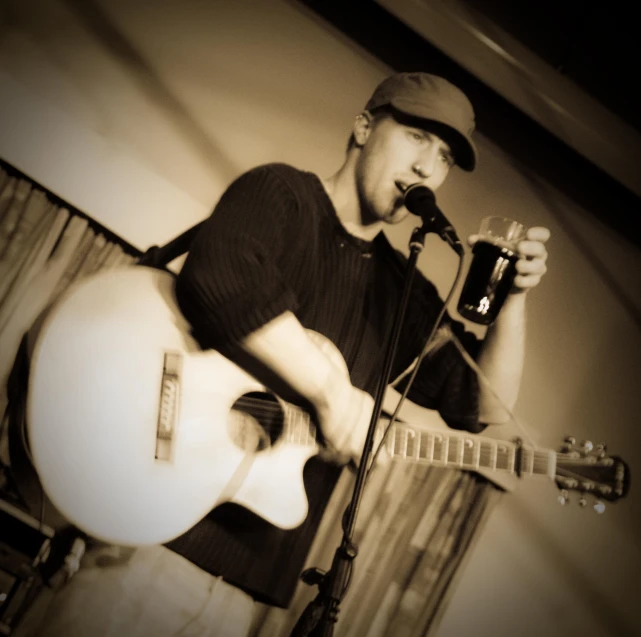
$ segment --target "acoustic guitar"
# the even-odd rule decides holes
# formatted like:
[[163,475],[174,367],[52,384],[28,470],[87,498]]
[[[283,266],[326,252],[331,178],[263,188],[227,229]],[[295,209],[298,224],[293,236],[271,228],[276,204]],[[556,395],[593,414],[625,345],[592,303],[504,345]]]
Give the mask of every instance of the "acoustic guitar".
[[[236,502],[280,528],[293,528],[304,522],[308,507],[302,476],[304,464],[320,450],[312,417],[301,408],[268,391],[258,380],[214,350],[200,350],[175,302],[173,274],[139,265],[99,273],[74,284],[52,310],[41,328],[33,353],[27,400],[27,431],[32,460],[47,496],[64,517],[91,536],[108,543],[133,546],[168,542],[190,528],[221,502]],[[386,438],[386,450],[392,458],[447,467],[547,476],[563,488],[592,493],[612,502],[623,496],[627,488],[627,467],[621,459],[600,453],[561,452],[518,445],[466,433],[437,431],[397,422]],[[323,345],[339,358],[340,352],[326,341]]]

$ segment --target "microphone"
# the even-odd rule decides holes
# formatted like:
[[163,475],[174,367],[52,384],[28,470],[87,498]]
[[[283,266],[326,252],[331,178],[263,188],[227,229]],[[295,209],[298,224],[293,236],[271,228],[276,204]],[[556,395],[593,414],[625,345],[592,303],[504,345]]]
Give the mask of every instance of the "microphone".
[[463,247],[453,227],[437,206],[435,196],[432,190],[425,186],[418,184],[414,184],[407,189],[404,194],[404,205],[411,213],[421,218],[428,232],[433,232],[439,235],[444,241],[448,243],[459,256],[463,256]]

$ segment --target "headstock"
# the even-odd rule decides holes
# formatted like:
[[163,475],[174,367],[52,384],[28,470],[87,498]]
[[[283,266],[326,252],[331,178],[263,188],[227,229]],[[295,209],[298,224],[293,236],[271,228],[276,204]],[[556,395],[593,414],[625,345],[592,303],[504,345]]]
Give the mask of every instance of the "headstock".
[[630,474],[628,466],[620,457],[616,456],[609,457],[606,453],[606,445],[602,443],[595,445],[589,441],[583,441],[578,446],[574,437],[567,437],[560,451],[556,457],[556,472],[555,481],[561,490],[559,501],[563,505],[567,503],[570,491],[576,491],[582,493],[578,501],[580,506],[587,506],[587,494],[593,495],[597,498],[594,507],[598,513],[602,513],[605,508],[603,500],[614,502],[621,498],[626,496],[629,488]]

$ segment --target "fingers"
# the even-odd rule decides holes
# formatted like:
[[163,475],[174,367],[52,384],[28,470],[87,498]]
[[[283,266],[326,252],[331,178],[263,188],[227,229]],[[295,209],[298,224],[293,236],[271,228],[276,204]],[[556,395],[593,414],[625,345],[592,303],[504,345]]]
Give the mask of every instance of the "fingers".
[[517,274],[514,280],[514,291],[527,291],[537,286],[540,282],[542,277],[547,271],[547,267],[546,262],[548,257],[548,253],[545,244],[550,239],[550,231],[544,227],[532,227],[527,231],[525,240],[519,242],[518,247],[519,259],[516,264],[516,268]]
[[520,241],[517,246],[520,256],[533,259],[538,258],[546,260],[547,256],[547,252],[545,244],[550,238],[550,231],[544,227],[533,227],[527,230],[525,240]]
[[513,285],[516,292],[521,291],[527,291],[537,286],[540,282],[543,275],[523,275],[517,274],[514,279]]
[[523,240],[518,243],[517,248],[520,257],[530,259],[539,258],[545,260],[547,257],[547,251],[544,243],[530,240]]
[[[512,292],[518,292],[527,291],[537,286],[547,271],[547,262],[548,254],[545,243],[549,240],[551,234],[548,228],[541,226],[535,226],[527,229],[525,238],[517,244],[519,258],[516,264],[517,275],[515,277]],[[473,246],[482,237],[478,234],[473,234],[468,237],[469,246]]]
[[547,271],[546,258],[531,258],[533,259],[523,258],[519,259],[516,263],[516,270],[518,274],[525,275],[537,275],[542,276]]
[[328,409],[319,414],[321,429],[329,448],[321,452],[324,457],[333,456],[333,460],[343,465],[350,457],[360,458],[364,445],[373,411],[374,401],[369,394],[346,383],[333,395],[334,399]]
[[540,226],[536,226],[528,229],[526,233],[526,238],[531,241],[539,242],[544,243],[548,241],[551,234],[549,229],[545,227]]

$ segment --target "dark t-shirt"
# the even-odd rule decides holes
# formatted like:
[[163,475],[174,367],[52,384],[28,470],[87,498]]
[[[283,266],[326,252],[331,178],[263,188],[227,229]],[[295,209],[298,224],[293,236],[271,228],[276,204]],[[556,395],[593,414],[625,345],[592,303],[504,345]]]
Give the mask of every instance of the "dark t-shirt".
[[[405,257],[395,251],[381,232],[373,242],[366,242],[346,233],[320,180],[314,175],[283,164],[270,164],[246,172],[229,187],[196,237],[175,286],[179,305],[200,344],[226,352],[251,332],[288,310],[295,314],[304,327],[323,334],[337,346],[348,367],[352,384],[374,395],[383,364],[386,346],[402,291]],[[305,466],[304,477],[311,510],[302,526],[290,531],[278,529],[233,504],[222,505],[184,535],[167,545],[204,569],[250,592],[258,600],[287,607],[322,514],[341,470],[314,457]],[[478,386],[476,376],[467,366],[452,343],[447,343],[422,364],[408,398],[425,407],[438,410],[450,427],[478,432],[484,428],[478,421]],[[401,374],[418,355],[443,305],[434,286],[417,272],[391,377]],[[476,337],[446,315],[445,320],[474,357],[479,345]]]

